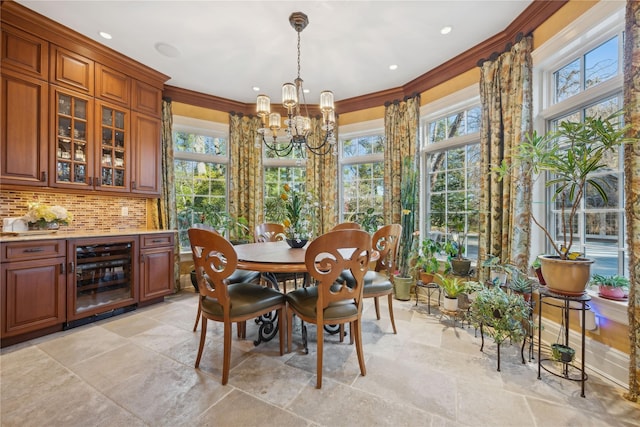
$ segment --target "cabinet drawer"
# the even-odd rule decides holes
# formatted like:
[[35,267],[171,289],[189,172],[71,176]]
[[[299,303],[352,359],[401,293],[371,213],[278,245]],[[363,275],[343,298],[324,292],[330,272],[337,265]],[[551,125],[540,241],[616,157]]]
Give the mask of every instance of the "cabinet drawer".
[[2,245],[2,253],[1,262],[7,262],[41,259],[54,257],[65,256],[66,252],[66,240],[39,240],[35,241],[24,241],[7,243]]
[[154,234],[142,235],[140,236],[142,249],[149,248],[165,246],[174,246],[174,233],[163,233],[161,234]]

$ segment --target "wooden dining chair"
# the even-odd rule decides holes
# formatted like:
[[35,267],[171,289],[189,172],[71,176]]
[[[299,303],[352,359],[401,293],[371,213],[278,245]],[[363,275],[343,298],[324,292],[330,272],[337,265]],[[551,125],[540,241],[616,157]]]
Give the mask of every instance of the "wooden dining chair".
[[[254,234],[254,239],[256,243],[283,241],[286,239],[285,228],[283,224],[275,223],[261,223],[256,226]],[[263,273],[264,276],[268,278],[269,282],[273,283],[277,286],[278,282],[283,287],[282,292],[286,293],[286,288],[287,282],[293,282],[295,287],[297,287],[297,282],[299,275],[295,273]]]
[[[259,283],[260,279],[260,272],[246,270],[236,269],[227,279],[230,284],[239,283]],[[193,228],[203,229],[219,234],[212,226],[200,223],[192,224]],[[246,327],[246,323],[242,322],[241,324],[238,324],[238,338],[245,338]],[[194,333],[196,331],[201,317],[201,308],[200,303],[198,305],[197,314],[193,329]]]
[[[364,231],[351,229],[329,232],[312,241],[306,250],[305,263],[307,270],[316,285],[297,289],[286,294],[287,310],[288,351],[291,351],[291,330],[294,313],[304,322],[315,324],[317,332],[317,388],[321,388],[324,340],[324,325],[332,325],[349,323],[355,340],[357,354],[361,375],[366,375],[366,369],[363,355],[361,325],[363,282],[367,270],[371,252],[371,236]],[[335,284],[343,270],[348,270],[353,278],[353,287],[345,284]],[[306,327],[303,325],[303,338],[306,342]]]
[[[391,280],[391,275],[397,268],[397,260],[402,227],[400,224],[391,224],[382,227],[375,232],[372,238],[372,248],[380,254],[374,270],[366,273],[364,280],[364,285],[363,298],[374,298],[375,311],[377,319],[380,320],[379,298],[387,295],[390,320],[394,334],[397,334],[393,310],[393,284]],[[349,286],[353,286],[354,280],[348,270],[341,274],[341,279],[346,281]]]
[[342,230],[347,229],[361,229],[361,227],[358,223],[352,222],[342,222],[344,223],[340,223],[333,227],[330,231]]
[[205,341],[208,320],[224,322],[223,347],[223,362],[222,385],[227,384],[229,375],[231,350],[231,327],[233,323],[245,324],[246,320],[276,311],[278,318],[280,349],[280,355],[283,355],[285,333],[283,328],[285,324],[282,320],[286,305],[284,295],[276,290],[253,283],[241,283],[229,284],[228,279],[236,269],[237,263],[237,255],[231,243],[221,235],[211,231],[191,227],[188,231],[199,287],[202,324],[199,347],[195,365],[195,369],[199,367]]
[[284,225],[277,223],[262,223],[255,226],[254,239],[256,243],[265,242],[282,241],[286,238]]

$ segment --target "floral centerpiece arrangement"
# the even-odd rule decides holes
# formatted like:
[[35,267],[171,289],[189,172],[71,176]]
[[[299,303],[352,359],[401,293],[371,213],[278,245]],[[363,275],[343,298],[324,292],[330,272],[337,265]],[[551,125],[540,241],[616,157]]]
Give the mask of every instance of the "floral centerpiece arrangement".
[[28,223],[30,229],[56,229],[60,224],[69,225],[74,217],[63,207],[57,205],[51,206],[37,202],[32,202],[28,204],[28,213],[21,218]]
[[283,192],[280,197],[284,203],[286,215],[283,224],[285,228],[285,232],[290,245],[294,242],[301,247],[314,235],[314,231],[316,211],[318,204],[310,193],[301,193],[293,190],[289,184],[283,186]]

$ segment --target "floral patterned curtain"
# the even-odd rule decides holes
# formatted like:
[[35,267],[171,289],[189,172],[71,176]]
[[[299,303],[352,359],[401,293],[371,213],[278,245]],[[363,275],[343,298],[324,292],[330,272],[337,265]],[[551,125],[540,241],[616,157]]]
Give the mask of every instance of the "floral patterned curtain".
[[264,173],[262,163],[262,144],[256,142],[257,132],[261,125],[259,118],[239,115],[230,113],[230,158],[228,171],[231,175],[229,185],[229,212],[232,217],[237,218],[244,217],[248,222],[248,226],[252,236],[256,225],[263,222],[263,189]]
[[[524,37],[507,52],[500,55],[496,60],[484,62],[481,69],[480,91],[482,110],[481,137],[480,229],[479,252],[479,260],[484,260],[490,254],[499,257],[501,261],[513,263],[524,271],[528,268],[530,240],[531,176],[519,170],[515,170],[501,181],[491,170],[492,166],[497,166],[504,160],[510,164],[513,148],[532,131],[532,37]],[[484,280],[482,276],[484,272],[480,272],[480,280]]]
[[[396,101],[385,104],[385,132],[386,146],[384,152],[384,224],[400,223],[402,211],[400,200],[402,169],[403,159],[408,156],[413,157],[417,155],[420,109],[420,96],[416,95],[401,101]],[[420,218],[417,211],[414,218]]]
[[[172,104],[170,99],[163,99],[162,108],[162,122],[161,139],[162,149],[161,170],[162,178],[160,198],[156,200],[152,199],[148,199],[148,208],[147,210],[150,214],[152,223],[155,228],[165,230],[177,230],[177,215],[175,189],[174,164],[174,158],[172,134]],[[180,258],[179,240],[175,238],[174,257],[174,288],[176,292],[180,290],[180,270],[179,266]],[[150,203],[155,206],[149,206]]]
[[[326,233],[336,225],[338,216],[338,196],[337,191],[338,157],[336,152],[335,155],[331,152],[321,156],[313,154],[307,149],[306,174],[306,189],[316,196],[320,205],[315,223],[316,231],[316,235],[320,235]],[[322,133],[322,120],[317,118],[311,118],[312,131],[309,137],[309,141],[312,146],[320,146]],[[338,140],[337,122],[334,137]]]
[[[625,396],[628,400],[636,401],[640,400],[640,141],[636,141],[632,146],[625,147],[625,180],[627,235],[627,242],[630,258],[630,286],[628,304],[630,350],[629,383],[629,391]],[[627,0],[624,56],[624,89],[625,123],[631,124],[631,129],[627,136],[631,137],[640,138],[640,65],[640,1]]]

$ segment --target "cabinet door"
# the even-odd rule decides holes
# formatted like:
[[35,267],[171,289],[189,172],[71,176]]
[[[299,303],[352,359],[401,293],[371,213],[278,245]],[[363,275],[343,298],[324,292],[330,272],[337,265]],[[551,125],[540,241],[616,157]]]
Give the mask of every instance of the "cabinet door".
[[52,154],[51,171],[52,171],[51,186],[67,188],[82,189],[92,188],[95,180],[93,164],[94,143],[92,137],[93,100],[89,97],[79,93],[63,90],[55,86],[51,86],[51,113],[52,135],[51,140],[55,142],[55,150]]
[[101,99],[120,104],[125,107],[130,107],[130,89],[131,85],[130,78],[124,74],[109,68],[100,64],[96,64],[95,73],[96,71],[96,97]]
[[2,274],[2,337],[16,336],[66,322],[65,312],[66,308],[66,281],[64,271],[65,257],[10,263],[3,263],[1,268]]
[[2,69],[5,70],[10,69],[29,76],[42,80],[48,80],[48,51],[49,47],[46,41],[6,24],[3,22],[1,31],[2,37],[1,53]]
[[156,118],[132,112],[132,147],[133,151],[132,156],[132,173],[131,192],[153,195],[159,195],[160,183],[161,147],[161,120]]
[[77,91],[93,96],[94,92],[94,68],[95,66],[93,61],[80,55],[55,45],[51,45],[50,82]]
[[95,161],[97,166],[96,174],[98,178],[96,182],[96,189],[110,191],[129,191],[130,175],[130,126],[130,113],[128,109],[101,101],[96,101],[96,126],[97,132],[96,139],[99,143]]
[[140,301],[146,301],[155,298],[161,297],[173,293],[174,283],[174,252],[173,247],[160,248],[141,250],[140,263]]
[[161,117],[162,111],[162,94],[161,90],[145,83],[133,79],[133,89],[132,110],[155,117]]
[[48,91],[46,82],[7,71],[2,73],[1,81],[0,130],[1,134],[0,169],[0,182],[4,185],[12,184],[34,186],[47,186],[48,156],[47,117]]

